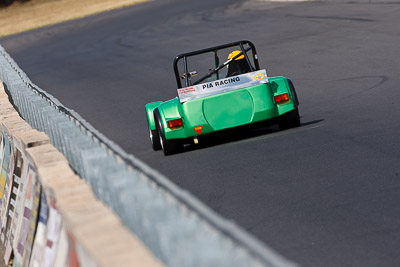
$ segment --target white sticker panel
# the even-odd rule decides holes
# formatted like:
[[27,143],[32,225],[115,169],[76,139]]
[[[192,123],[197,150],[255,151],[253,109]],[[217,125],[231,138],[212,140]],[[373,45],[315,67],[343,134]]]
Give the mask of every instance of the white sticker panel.
[[192,86],[178,89],[178,95],[181,103],[196,99],[231,91],[261,84],[268,83],[268,77],[267,79],[266,69],[257,71],[231,77]]

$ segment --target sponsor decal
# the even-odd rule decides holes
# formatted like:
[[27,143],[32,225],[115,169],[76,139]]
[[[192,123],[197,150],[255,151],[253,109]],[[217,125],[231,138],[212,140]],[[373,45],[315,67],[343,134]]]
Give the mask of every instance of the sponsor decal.
[[200,135],[202,131],[203,125],[195,127],[194,126],[194,130]]
[[257,80],[262,80],[265,76],[262,74],[258,74],[254,76],[254,79]]
[[192,100],[209,96],[223,93],[244,88],[246,87],[253,86],[269,82],[267,76],[265,69],[257,71],[239,75],[218,80],[195,85],[189,87],[183,88],[177,90],[179,98],[181,103]]
[[178,94],[185,94],[193,92],[195,92],[195,89],[193,87],[189,87],[189,88],[178,89]]
[[202,84],[202,88],[203,90],[205,89],[222,86],[239,82],[241,81],[239,76],[236,77],[228,78],[229,79],[218,80],[213,82],[207,83]]

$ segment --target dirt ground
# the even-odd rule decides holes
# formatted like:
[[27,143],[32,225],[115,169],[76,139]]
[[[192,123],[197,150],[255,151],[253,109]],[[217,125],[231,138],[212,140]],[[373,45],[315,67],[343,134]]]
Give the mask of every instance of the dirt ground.
[[75,19],[110,10],[124,7],[147,1],[149,0],[31,0],[27,1],[15,1],[11,6],[0,6],[0,37],[22,32],[41,27],[54,24],[65,21]]

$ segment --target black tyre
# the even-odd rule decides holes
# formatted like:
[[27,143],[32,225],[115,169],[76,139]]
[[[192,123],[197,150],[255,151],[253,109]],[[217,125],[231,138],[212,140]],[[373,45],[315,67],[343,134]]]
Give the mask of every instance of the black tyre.
[[289,112],[282,115],[279,119],[279,126],[281,130],[283,130],[300,126],[300,117],[299,112],[297,106],[295,109]]
[[297,95],[293,82],[289,79],[288,80],[289,85],[292,95],[293,96],[296,107],[299,105],[299,101]]
[[161,145],[160,140],[159,134],[157,130],[151,130],[149,127],[150,142],[151,140],[152,147],[154,151],[157,151],[162,149]]
[[154,115],[156,126],[158,133],[161,147],[163,151],[165,156],[166,156],[182,152],[184,147],[182,143],[177,140],[168,140],[165,138],[164,129],[162,124],[160,115],[158,109],[154,109]]

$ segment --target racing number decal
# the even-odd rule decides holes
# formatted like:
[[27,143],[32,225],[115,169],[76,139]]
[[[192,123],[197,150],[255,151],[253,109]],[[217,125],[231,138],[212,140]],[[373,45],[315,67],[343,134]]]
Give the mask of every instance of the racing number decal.
[[265,76],[262,74],[258,74],[254,76],[254,79],[257,80],[262,80]]
[[202,125],[200,126],[193,127],[196,132],[200,135],[202,131],[203,126]]

